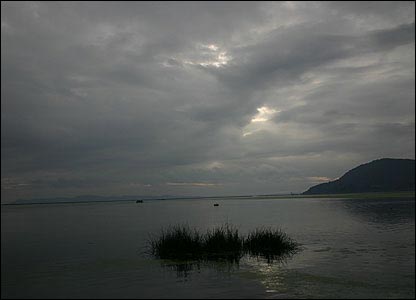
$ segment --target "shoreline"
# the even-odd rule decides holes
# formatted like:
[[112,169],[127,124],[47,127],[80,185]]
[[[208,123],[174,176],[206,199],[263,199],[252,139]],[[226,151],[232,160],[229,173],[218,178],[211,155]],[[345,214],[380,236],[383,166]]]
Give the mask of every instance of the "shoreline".
[[[152,201],[185,200],[190,200],[194,199],[196,200],[225,199],[223,200],[239,199],[243,200],[250,199],[296,199],[319,198],[341,198],[346,199],[350,198],[353,199],[390,198],[396,198],[415,197],[415,191],[407,191],[403,192],[382,192],[360,193],[331,194],[318,194],[306,195],[300,194],[278,195],[256,195],[234,196],[222,196],[200,197],[189,197],[167,198],[140,199],[145,202]],[[34,205],[61,204],[80,204],[84,203],[125,202],[134,202],[138,199],[130,199],[126,200],[105,200],[79,201],[51,202],[16,203],[6,203],[0,205],[2,206],[11,206]]]

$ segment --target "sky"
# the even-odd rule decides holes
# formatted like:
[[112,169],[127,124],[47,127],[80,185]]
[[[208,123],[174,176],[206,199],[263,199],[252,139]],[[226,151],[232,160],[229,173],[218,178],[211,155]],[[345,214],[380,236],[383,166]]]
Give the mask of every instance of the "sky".
[[415,158],[415,2],[409,2],[76,2],[2,2],[1,7],[1,200],[7,202],[21,198],[70,197],[80,195],[181,195],[192,196],[235,195],[303,192],[310,186],[338,178],[351,168],[378,158]]

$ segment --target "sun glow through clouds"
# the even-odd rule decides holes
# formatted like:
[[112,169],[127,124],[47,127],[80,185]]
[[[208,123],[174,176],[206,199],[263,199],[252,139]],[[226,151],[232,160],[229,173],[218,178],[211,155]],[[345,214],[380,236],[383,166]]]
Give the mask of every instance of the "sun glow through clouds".
[[269,120],[275,113],[280,112],[280,111],[264,106],[263,107],[257,108],[258,113],[251,119],[251,123],[256,122],[265,122]]
[[214,56],[212,60],[196,63],[198,64],[205,67],[213,66],[219,68],[219,67],[227,65],[228,62],[231,58],[227,55],[227,51],[218,51],[220,50],[218,46],[211,44],[212,45],[205,46],[203,46],[211,51]]
[[[213,67],[218,68],[226,66],[232,58],[225,49],[221,49],[220,46],[213,44],[200,44],[196,47],[198,52],[191,53],[185,57],[179,58],[175,57],[171,57],[171,60],[179,61],[186,65],[200,66],[205,67]],[[169,63],[165,62],[162,64],[165,66],[169,66]]]
[[265,106],[264,106],[257,108],[258,113],[251,118],[250,122],[245,128],[245,130],[242,135],[244,137],[249,136],[260,130],[261,130],[271,126],[270,125],[268,121],[273,118],[275,114],[280,112],[280,110],[277,110],[273,108]]
[[216,51],[220,48],[217,46],[212,44],[205,47],[207,47],[207,48],[213,51]]

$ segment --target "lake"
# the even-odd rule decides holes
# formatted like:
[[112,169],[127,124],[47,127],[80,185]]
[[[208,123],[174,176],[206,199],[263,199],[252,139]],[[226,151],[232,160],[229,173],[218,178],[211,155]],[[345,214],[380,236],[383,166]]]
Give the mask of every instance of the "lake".
[[[415,198],[353,199],[320,198],[300,199],[226,199],[148,200],[143,203],[125,202],[1,206],[1,298],[415,298]],[[283,262],[269,264],[262,259],[245,257],[238,264],[216,263],[178,263],[159,260],[146,253],[148,235],[157,235],[162,228],[177,224],[187,224],[202,231],[228,222],[235,226],[244,234],[261,226],[279,227],[302,245],[302,251]]]

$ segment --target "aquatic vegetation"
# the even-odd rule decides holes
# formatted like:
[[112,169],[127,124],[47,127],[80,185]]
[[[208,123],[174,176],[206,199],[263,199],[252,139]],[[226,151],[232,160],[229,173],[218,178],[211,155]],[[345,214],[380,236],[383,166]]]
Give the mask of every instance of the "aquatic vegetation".
[[230,225],[227,224],[220,227],[215,228],[204,235],[203,242],[203,249],[204,257],[210,260],[214,259],[215,260],[219,259],[232,260],[238,261],[243,255],[243,238],[239,234],[237,229]]
[[170,259],[198,259],[202,256],[203,248],[203,236],[195,230],[191,230],[188,226],[182,225],[178,225],[166,230],[162,230],[161,235],[156,239],[152,237],[149,241],[152,254],[159,258]]
[[265,257],[268,261],[279,260],[292,254],[296,253],[299,249],[298,244],[294,241],[284,232],[279,229],[267,228],[262,228],[252,231],[244,241],[243,247],[246,252],[253,256]]
[[207,231],[204,235],[186,225],[177,225],[162,231],[159,237],[149,239],[151,252],[155,256],[162,259],[185,260],[225,260],[231,262],[237,262],[246,254],[253,256],[266,258],[269,261],[278,260],[298,252],[298,244],[294,241],[285,233],[278,229],[266,228],[257,229],[249,233],[247,237],[241,236],[236,228],[228,224]]

